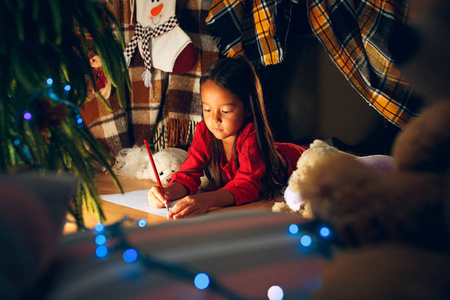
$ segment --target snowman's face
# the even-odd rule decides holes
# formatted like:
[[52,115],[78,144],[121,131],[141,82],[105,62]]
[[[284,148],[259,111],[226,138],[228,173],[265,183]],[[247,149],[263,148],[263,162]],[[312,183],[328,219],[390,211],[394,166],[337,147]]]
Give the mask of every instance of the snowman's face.
[[144,27],[149,27],[154,28],[162,24],[168,20],[171,16],[175,15],[175,10],[176,0],[142,0],[137,2],[137,21]]

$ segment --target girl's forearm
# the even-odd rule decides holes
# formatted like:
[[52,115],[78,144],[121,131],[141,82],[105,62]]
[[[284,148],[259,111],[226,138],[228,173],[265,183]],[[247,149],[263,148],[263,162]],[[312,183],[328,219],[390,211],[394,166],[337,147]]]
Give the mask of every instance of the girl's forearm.
[[220,190],[208,192],[199,195],[204,195],[209,203],[210,208],[211,207],[221,207],[233,205],[235,204],[235,201],[234,196],[230,191],[223,189]]
[[176,182],[174,182],[172,183],[163,190],[165,190],[165,194],[167,198],[167,200],[171,201],[187,196],[189,191],[188,190],[185,186],[180,183]]

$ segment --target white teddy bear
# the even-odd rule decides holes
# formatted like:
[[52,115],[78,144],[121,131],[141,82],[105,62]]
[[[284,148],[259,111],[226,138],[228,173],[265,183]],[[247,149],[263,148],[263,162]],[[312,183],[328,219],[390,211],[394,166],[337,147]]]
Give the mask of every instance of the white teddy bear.
[[[156,182],[156,178],[149,160],[148,154],[145,146],[121,149],[116,158],[116,163],[113,168],[116,174],[127,177],[130,177],[140,179],[149,179]],[[161,150],[153,154],[153,158],[157,169],[159,173],[159,177],[163,185],[167,184],[170,180],[171,175],[175,172],[179,170],[180,165],[186,160],[188,153],[182,149],[173,147],[169,147]]]
[[[165,185],[169,183],[172,174],[179,170],[180,165],[186,160],[188,154],[185,150],[178,148],[172,147],[168,147],[170,148],[163,149],[153,155],[154,162],[159,174],[160,179],[162,184]],[[150,162],[149,162],[145,171],[149,174],[149,179],[156,182],[156,178],[152,169]]]
[[310,145],[309,149],[303,152],[297,163],[297,168],[291,175],[288,182],[288,185],[284,193],[285,202],[276,202],[272,208],[272,211],[277,212],[290,212],[298,214],[306,218],[313,218],[313,213],[309,202],[305,201],[301,196],[300,187],[305,180],[305,179],[321,160],[335,154],[345,154],[353,157],[361,162],[382,173],[388,173],[392,171],[393,165],[391,156],[383,155],[371,155],[359,157],[343,152],[321,140],[315,140]]
[[[145,145],[140,147],[126,148],[121,150],[116,157],[116,163],[113,167],[114,172],[119,175],[139,179],[149,179],[157,183]],[[188,152],[182,149],[174,147],[169,147],[152,154],[162,185],[167,185],[170,181],[172,174],[178,171],[181,165],[186,159],[188,155]],[[206,176],[202,176],[199,189],[203,189],[209,186],[209,181]]]
[[297,163],[297,168],[291,175],[288,182],[288,185],[284,193],[285,202],[276,202],[272,208],[272,211],[277,212],[291,212],[299,214],[306,218],[312,218],[313,216],[309,203],[304,202],[300,194],[300,186],[302,181],[306,177],[308,173],[323,157],[331,155],[335,153],[341,153],[338,149],[329,145],[325,142],[320,140],[315,140],[306,151],[302,154]]

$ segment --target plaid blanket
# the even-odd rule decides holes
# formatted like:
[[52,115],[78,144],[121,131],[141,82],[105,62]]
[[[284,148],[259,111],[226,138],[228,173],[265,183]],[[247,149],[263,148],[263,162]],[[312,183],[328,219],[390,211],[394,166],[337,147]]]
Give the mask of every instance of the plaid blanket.
[[241,1],[232,1],[214,0],[211,5],[209,14],[206,20],[206,24],[210,26],[212,31],[219,37],[219,45],[221,54],[229,57],[246,56],[256,67],[277,64],[283,60],[285,52],[285,46],[290,19],[292,1],[273,0]]
[[[144,138],[154,145],[155,151],[172,146],[187,148],[193,136],[195,124],[202,120],[202,114],[199,87],[199,79],[201,75],[218,57],[217,43],[214,37],[210,35],[204,21],[209,13],[210,1],[188,0],[186,1],[177,1],[177,17],[180,23],[180,28],[191,38],[195,51],[195,64],[192,70],[183,74],[171,74],[152,68],[152,85],[151,90],[145,86],[141,76],[145,70],[144,61],[137,50],[133,57],[129,69],[130,76],[132,83],[132,92],[127,97],[127,107],[119,107],[117,100],[117,96],[114,92],[108,100],[113,110],[109,112],[93,94],[91,100],[86,103],[82,114],[85,122],[99,142],[115,157],[121,149],[143,145]],[[109,6],[123,28],[126,44],[130,41],[134,33],[130,26],[131,13],[129,0],[116,0]]]
[[314,33],[329,53],[330,57],[352,85],[370,105],[391,122],[399,127],[403,128],[410,119],[416,117],[421,105],[421,100],[413,94],[407,82],[393,63],[388,47],[387,42],[398,26],[408,21],[409,8],[405,0],[388,1],[380,0],[308,0],[308,11],[310,23]]

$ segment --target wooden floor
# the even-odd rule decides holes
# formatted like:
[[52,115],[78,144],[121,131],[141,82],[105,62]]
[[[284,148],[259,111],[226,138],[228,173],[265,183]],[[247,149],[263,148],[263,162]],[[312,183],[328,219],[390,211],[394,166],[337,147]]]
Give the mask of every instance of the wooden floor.
[[[157,224],[163,222],[176,222],[176,220],[170,219],[153,214],[105,201],[103,201],[102,205],[106,220],[103,222],[107,225],[122,220],[126,215],[129,219],[138,220],[143,218],[147,220],[147,225]],[[118,177],[124,192],[129,192],[139,190],[148,189],[155,184],[149,180],[139,180],[134,178]],[[257,209],[265,209],[270,210],[276,201],[280,201],[283,200],[279,198],[274,200],[262,200],[237,207],[233,206],[222,208],[213,208],[207,213],[211,213],[230,210],[254,208]],[[120,192],[114,183],[110,175],[104,174],[97,174],[97,187],[99,195],[115,194]],[[92,229],[99,221],[95,215],[95,214],[85,211],[84,214],[85,225],[88,229]],[[69,234],[77,231],[76,225],[71,221],[73,219],[69,214],[64,229],[64,234]]]

